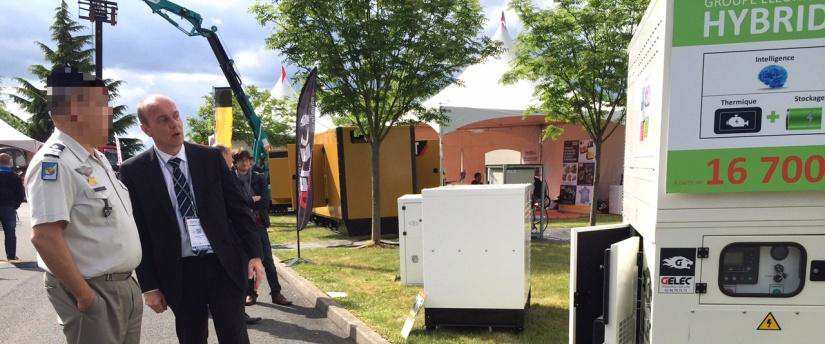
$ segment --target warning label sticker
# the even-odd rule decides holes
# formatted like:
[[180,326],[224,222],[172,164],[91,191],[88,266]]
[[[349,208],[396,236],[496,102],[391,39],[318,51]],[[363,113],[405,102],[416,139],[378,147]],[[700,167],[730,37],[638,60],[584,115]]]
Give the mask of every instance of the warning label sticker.
[[772,313],[769,312],[758,326],[756,330],[765,331],[781,331],[781,328],[778,322]]
[[695,294],[696,248],[662,248],[660,252],[659,281],[658,292],[662,294]]

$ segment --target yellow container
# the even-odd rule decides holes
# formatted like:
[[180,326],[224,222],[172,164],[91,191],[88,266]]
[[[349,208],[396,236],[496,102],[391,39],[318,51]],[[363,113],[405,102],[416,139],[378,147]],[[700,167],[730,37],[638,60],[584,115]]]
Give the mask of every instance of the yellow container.
[[[369,235],[371,228],[371,173],[370,146],[363,138],[356,134],[355,128],[340,127],[333,130],[317,133],[314,138],[313,157],[313,222],[333,228],[343,225],[350,236]],[[396,199],[403,195],[419,192],[418,184],[420,179],[426,182],[428,186],[438,186],[438,177],[431,177],[433,169],[437,170],[438,158],[437,142],[433,142],[424,156],[416,157],[415,129],[409,125],[392,128],[382,143],[380,164],[381,218],[383,233],[397,233],[397,218]],[[289,191],[292,208],[295,209],[294,181],[295,167],[295,145],[287,145],[288,174],[276,170],[283,168],[270,165],[270,176],[273,187],[273,203],[276,196],[275,185],[285,185],[289,182]],[[416,173],[416,165],[419,160],[425,163],[430,175],[422,176]],[[279,198],[284,199],[285,193],[278,192]]]

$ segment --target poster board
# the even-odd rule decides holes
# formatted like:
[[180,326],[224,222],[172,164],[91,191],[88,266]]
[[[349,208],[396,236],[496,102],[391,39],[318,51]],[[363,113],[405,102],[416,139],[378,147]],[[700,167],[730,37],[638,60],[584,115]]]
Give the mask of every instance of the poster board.
[[572,140],[564,141],[563,154],[562,178],[558,202],[563,205],[579,205],[590,206],[592,203],[594,177],[595,173],[595,147],[592,140],[586,139],[580,140]]
[[670,67],[671,80],[666,193],[709,193],[825,190],[825,128],[822,123],[825,94],[825,4],[822,0],[720,2],[714,1],[674,0],[673,34]]

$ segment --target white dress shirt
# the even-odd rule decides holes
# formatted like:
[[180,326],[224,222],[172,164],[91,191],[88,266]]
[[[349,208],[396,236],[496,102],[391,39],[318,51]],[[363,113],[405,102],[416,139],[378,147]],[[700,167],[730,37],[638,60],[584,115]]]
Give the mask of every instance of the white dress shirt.
[[184,145],[177,154],[173,156],[161,151],[154,146],[154,150],[159,158],[159,162],[171,203],[178,222],[181,238],[181,257],[187,257],[194,256],[185,221],[180,212],[175,191],[173,177],[173,167],[167,162],[173,158],[179,158],[181,162],[179,166],[189,185],[191,200],[197,210],[197,202],[195,198],[194,187],[191,179]]

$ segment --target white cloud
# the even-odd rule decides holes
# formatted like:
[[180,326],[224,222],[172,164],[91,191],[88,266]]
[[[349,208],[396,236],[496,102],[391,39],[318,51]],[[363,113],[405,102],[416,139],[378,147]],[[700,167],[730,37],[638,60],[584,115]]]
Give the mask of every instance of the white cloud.
[[208,25],[212,25],[220,27],[224,24],[223,20],[213,17],[208,19]]
[[[180,1],[181,4],[186,3],[193,8],[196,8],[193,6],[209,7],[221,10],[226,10],[237,6],[240,1],[236,0],[186,0],[184,1]],[[247,6],[244,2],[243,6]]]
[[238,53],[234,56],[235,67],[241,70],[250,69],[254,69],[260,67],[264,58],[266,52],[261,49],[256,50],[245,50]]

